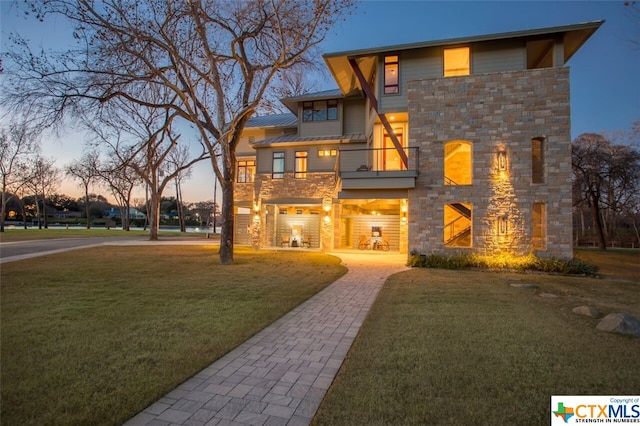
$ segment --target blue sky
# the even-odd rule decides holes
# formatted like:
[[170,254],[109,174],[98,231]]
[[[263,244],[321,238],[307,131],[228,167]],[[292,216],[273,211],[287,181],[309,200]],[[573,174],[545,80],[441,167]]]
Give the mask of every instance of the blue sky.
[[[541,28],[601,20],[606,21],[568,63],[571,70],[571,99],[572,139],[585,132],[608,132],[629,130],[633,121],[640,118],[640,13],[632,14],[622,1],[362,1],[356,12],[334,27],[321,46],[323,53],[408,43]],[[1,26],[1,50],[5,49],[7,32],[14,31],[27,34],[34,44],[49,47],[62,47],[70,40],[68,28],[63,21],[51,22],[45,25],[35,21],[16,18],[14,13],[8,13],[9,2],[0,0]],[[82,154],[82,137],[71,134],[59,138],[49,137],[42,144],[45,156],[58,158],[60,168]],[[192,177],[182,189],[186,201],[199,201],[213,198],[213,177],[209,163],[197,165]],[[80,191],[66,182],[59,192],[78,197]],[[174,191],[169,187],[166,195],[170,196]]]

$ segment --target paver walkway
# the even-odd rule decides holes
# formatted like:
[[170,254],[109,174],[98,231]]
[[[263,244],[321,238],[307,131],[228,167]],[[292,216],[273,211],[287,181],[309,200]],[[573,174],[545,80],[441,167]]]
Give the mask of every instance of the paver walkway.
[[152,425],[308,425],[331,384],[383,283],[389,275],[405,269],[406,255],[391,255],[337,253],[349,270],[344,276],[226,355],[188,380],[128,421],[125,426]]

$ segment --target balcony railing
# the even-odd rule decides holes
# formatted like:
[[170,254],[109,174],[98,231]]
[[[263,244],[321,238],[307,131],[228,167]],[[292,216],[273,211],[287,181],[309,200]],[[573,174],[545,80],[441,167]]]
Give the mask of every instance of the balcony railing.
[[339,150],[336,170],[337,174],[342,181],[342,189],[407,188],[413,188],[415,184],[415,179],[418,175],[419,165],[419,149],[415,147],[408,147],[404,149],[408,162],[406,166],[402,160],[400,155],[395,148]]
[[355,177],[363,177],[365,172],[369,175],[384,176],[394,175],[403,176],[416,176],[419,169],[419,149],[416,147],[406,147],[404,151],[408,159],[408,164],[405,166],[399,154],[395,148],[358,149],[352,150],[340,150],[338,160],[338,172],[341,177],[350,177],[352,173],[358,173],[363,175]]

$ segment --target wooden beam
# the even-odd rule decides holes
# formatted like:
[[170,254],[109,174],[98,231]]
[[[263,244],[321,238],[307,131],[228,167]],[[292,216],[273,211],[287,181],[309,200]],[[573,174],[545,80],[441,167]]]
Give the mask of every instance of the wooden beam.
[[400,157],[406,169],[408,169],[408,158],[403,146],[400,143],[391,126],[385,114],[380,113],[378,109],[378,103],[374,93],[365,78],[357,62],[354,58],[349,58],[349,63],[355,74],[367,98],[374,109],[385,129]]

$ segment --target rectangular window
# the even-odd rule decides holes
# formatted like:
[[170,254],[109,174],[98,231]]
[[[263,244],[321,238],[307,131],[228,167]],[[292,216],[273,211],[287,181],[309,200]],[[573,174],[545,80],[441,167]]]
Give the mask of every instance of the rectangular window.
[[470,75],[470,47],[462,47],[458,48],[444,49],[444,77]]
[[338,100],[334,99],[330,100],[310,101],[303,102],[303,122],[316,121],[320,121],[337,120],[338,116]]
[[532,183],[544,183],[544,138],[533,138],[531,141],[531,148],[532,174]]
[[307,178],[307,159],[308,153],[305,151],[295,151],[295,165],[294,178]]
[[537,202],[533,203],[532,214],[532,248],[538,250],[542,250],[546,249],[546,207],[545,203]]
[[273,158],[272,179],[283,179],[284,177],[285,156],[285,152],[273,152]]
[[237,183],[247,183],[254,182],[255,168],[255,160],[246,160],[244,161],[238,161],[237,174]]
[[397,54],[392,56],[385,56],[384,61],[384,94],[395,94],[399,93],[399,63]]
[[337,156],[337,150],[335,149],[319,149],[318,152],[318,157],[333,157]]

